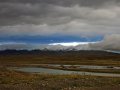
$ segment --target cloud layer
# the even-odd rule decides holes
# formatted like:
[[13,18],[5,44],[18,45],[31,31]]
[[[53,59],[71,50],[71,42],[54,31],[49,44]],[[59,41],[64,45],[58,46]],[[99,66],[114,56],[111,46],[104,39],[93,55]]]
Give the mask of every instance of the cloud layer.
[[96,34],[102,35],[107,34],[116,34],[120,33],[120,25],[119,27],[120,19],[120,1],[118,0],[58,0],[35,0],[37,1],[31,0],[0,0],[0,34],[3,35],[50,35],[58,33],[60,34],[71,35],[84,35],[88,36]]
[[84,42],[83,44],[83,42],[63,43],[59,43],[43,44],[34,44],[18,43],[13,43],[15,42],[7,43],[1,43],[0,46],[0,50],[13,49],[21,50],[24,49],[32,50],[33,49],[38,49],[42,50],[46,49],[51,50],[111,50],[120,51],[120,35],[116,34],[114,35],[109,35],[105,37],[102,41],[98,42]]
[[[97,36],[100,35],[104,37],[104,38],[105,39],[98,43],[94,44],[87,45],[87,46],[83,48],[95,49],[93,48],[100,49],[109,49],[120,50],[119,44],[120,40],[120,0],[0,0],[0,37],[4,36],[8,37],[9,36],[40,36],[48,36],[57,34],[62,35],[67,35],[85,37]],[[19,49],[26,48],[39,48],[39,45],[35,45],[29,46],[26,44],[13,44],[16,46],[13,46],[9,44],[1,44],[0,47],[1,49],[10,48],[14,48],[14,47]],[[63,48],[63,46],[59,45],[55,47]],[[81,49],[81,44],[79,48],[79,46],[76,47]],[[47,46],[51,48],[54,46]],[[44,47],[40,45],[42,48]]]

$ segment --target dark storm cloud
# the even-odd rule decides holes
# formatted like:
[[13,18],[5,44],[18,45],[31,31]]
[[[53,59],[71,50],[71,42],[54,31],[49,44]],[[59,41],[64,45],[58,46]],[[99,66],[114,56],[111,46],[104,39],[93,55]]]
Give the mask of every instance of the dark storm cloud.
[[[49,21],[53,23],[52,24],[62,23],[66,22],[64,23],[70,22],[68,21],[78,18],[76,19],[91,18],[86,14],[90,14],[91,10],[94,10],[94,8],[99,8],[103,7],[103,5],[111,2],[116,4],[120,1],[118,0],[34,0],[36,1],[32,0],[0,0],[0,25],[6,25],[23,24],[25,23],[30,24],[34,24],[49,23]],[[58,20],[61,20],[61,17],[65,19],[61,21]],[[77,7],[75,8],[76,5],[79,5],[77,9]],[[78,12],[80,13],[77,13]],[[74,15],[75,14],[77,15]]]
[[[26,35],[33,35],[33,36],[37,35],[41,35],[46,36],[57,34],[66,35],[80,36],[87,37],[96,35],[109,36],[114,35],[111,37],[113,37],[120,36],[120,24],[119,26],[120,20],[120,0],[0,0],[0,36],[4,35],[9,36],[14,36],[21,35],[19,36]],[[104,41],[102,45],[102,46],[106,47],[106,45]],[[107,43],[111,42],[108,39]],[[115,38],[114,41],[119,42],[116,40]]]
[[36,1],[32,0],[0,0],[0,2],[11,3],[22,3],[26,4],[27,3],[34,4],[38,3],[47,4],[51,4],[65,6],[71,6],[77,4],[81,5],[82,6],[99,6],[105,3],[112,2],[116,2],[116,3],[120,2],[119,0],[34,0]]

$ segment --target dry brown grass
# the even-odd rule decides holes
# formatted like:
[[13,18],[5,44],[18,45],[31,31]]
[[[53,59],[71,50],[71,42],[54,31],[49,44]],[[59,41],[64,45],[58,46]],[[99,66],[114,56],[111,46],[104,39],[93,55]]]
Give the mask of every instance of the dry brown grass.
[[0,55],[0,90],[120,90],[120,78],[105,77],[89,76],[71,75],[57,75],[41,74],[41,75],[25,73],[12,71],[7,70],[6,67],[11,66],[20,66],[24,64],[75,64],[94,65],[101,65],[116,66],[120,66],[120,55],[113,54],[100,54],[88,53],[90,54],[75,52],[64,53],[60,54],[58,51],[58,53],[54,53],[34,54],[18,54]]
[[117,88],[117,90],[119,90],[120,86],[119,88],[120,82],[120,78],[103,77],[92,76],[88,76],[72,75],[55,75],[43,74],[37,75],[39,74],[32,74],[19,72],[11,71],[6,70],[8,69],[0,68],[0,90],[102,90],[108,90],[105,88],[108,88],[110,90],[115,90],[111,88]]
[[47,52],[49,53],[46,52],[42,54],[43,53],[33,54],[12,54],[4,55],[0,55],[0,64],[5,65],[13,65],[28,64],[68,64],[75,65],[73,64],[89,65],[101,65],[116,66],[120,66],[120,54],[112,54],[97,52],[93,52],[95,53],[91,52],[91,53],[89,52],[87,53],[86,51],[85,53],[79,52],[74,52],[70,51],[72,52],[57,52],[51,53],[53,52]]

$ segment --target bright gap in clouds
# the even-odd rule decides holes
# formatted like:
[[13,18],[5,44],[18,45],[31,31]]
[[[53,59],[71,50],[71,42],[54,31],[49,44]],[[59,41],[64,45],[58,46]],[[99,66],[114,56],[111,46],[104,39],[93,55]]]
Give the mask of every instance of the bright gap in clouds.
[[98,43],[96,42],[64,42],[60,43],[52,43],[48,45],[56,45],[69,46],[74,46],[82,45],[86,44],[84,45],[92,43]]

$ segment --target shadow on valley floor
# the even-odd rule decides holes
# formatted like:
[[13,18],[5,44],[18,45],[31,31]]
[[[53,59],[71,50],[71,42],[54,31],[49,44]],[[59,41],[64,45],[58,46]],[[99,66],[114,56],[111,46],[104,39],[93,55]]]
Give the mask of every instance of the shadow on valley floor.
[[113,53],[109,52],[101,51],[38,51],[40,50],[32,51],[23,51],[25,50],[18,51],[14,50],[16,51],[7,50],[9,51],[1,51],[0,54],[0,64],[5,65],[13,65],[11,66],[15,65],[28,64],[68,64],[73,65],[77,64],[82,65],[101,65],[116,66],[120,66],[120,54]]

